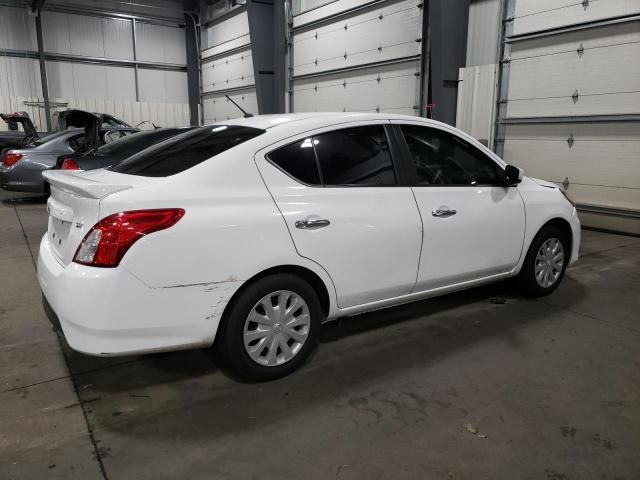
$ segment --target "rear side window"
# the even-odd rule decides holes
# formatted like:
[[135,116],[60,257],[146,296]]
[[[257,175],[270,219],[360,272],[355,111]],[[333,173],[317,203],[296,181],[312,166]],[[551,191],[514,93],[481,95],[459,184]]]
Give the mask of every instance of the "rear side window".
[[323,179],[324,185],[393,185],[397,183],[385,132],[383,126],[379,125],[358,127],[330,132],[314,137],[314,145]]
[[317,135],[276,150],[268,155],[269,159],[288,174],[303,183],[313,185],[336,186],[375,186],[396,185],[397,181],[384,128],[381,124],[337,130]]
[[283,147],[267,155],[271,161],[291,176],[303,183],[312,185],[316,185],[321,183],[317,164],[314,152],[312,138],[307,138],[302,141]]
[[223,125],[202,127],[159,143],[130,157],[123,162],[112,167],[111,170],[120,173],[152,177],[166,177],[182,172],[210,158],[234,147],[263,133],[264,130],[248,127]]

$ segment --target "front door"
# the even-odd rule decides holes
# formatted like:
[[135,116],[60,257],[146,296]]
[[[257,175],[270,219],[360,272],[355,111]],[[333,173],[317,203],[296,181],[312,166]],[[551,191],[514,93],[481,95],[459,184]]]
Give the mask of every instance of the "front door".
[[339,308],[351,307],[410,293],[415,285],[422,239],[420,216],[410,186],[399,186],[398,174],[391,156],[385,125],[359,122],[346,128],[323,129],[305,136],[291,139],[257,154],[256,159],[263,177],[285,220],[299,255],[313,260],[326,270],[334,282]]
[[415,291],[427,290],[479,279],[509,272],[517,265],[523,248],[525,224],[524,203],[516,187],[505,187],[502,178],[502,166],[485,153],[454,133],[438,128],[402,122],[399,134],[405,140],[415,173],[413,188],[424,226],[424,237],[418,277]]

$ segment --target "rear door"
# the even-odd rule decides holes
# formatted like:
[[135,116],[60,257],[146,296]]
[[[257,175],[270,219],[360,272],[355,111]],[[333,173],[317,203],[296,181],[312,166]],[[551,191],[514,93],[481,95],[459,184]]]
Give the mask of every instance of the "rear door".
[[420,216],[411,190],[404,181],[394,162],[387,134],[388,123],[357,122],[346,127],[333,127],[289,139],[256,154],[257,164],[274,199],[284,218],[299,254],[316,262],[326,270],[335,284],[339,307],[344,308],[394,297],[410,293],[415,283],[422,239]]
[[400,139],[405,141],[406,151],[410,159],[413,176],[412,185],[424,225],[424,238],[416,291],[421,291],[488,277],[508,272],[516,266],[522,252],[525,226],[525,213],[523,200],[515,187],[505,187],[502,179],[503,167],[478,148],[453,132],[419,123],[393,121],[397,126],[394,130]]

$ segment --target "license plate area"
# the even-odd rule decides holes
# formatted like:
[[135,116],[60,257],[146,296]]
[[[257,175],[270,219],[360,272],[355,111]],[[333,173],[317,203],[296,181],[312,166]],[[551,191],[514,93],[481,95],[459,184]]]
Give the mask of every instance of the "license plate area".
[[51,244],[56,255],[61,259],[63,259],[67,245],[66,243],[69,237],[70,230],[73,222],[63,220],[55,217],[52,214],[49,218],[48,233],[50,244]]

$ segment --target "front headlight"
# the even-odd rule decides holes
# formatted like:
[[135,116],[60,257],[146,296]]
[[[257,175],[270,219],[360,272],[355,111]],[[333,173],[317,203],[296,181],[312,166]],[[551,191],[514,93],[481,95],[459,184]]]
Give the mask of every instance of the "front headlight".
[[566,191],[562,189],[559,189],[560,191],[570,204],[575,207],[576,205],[576,204]]

